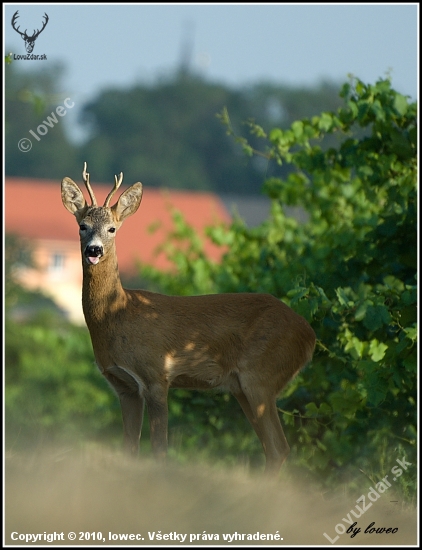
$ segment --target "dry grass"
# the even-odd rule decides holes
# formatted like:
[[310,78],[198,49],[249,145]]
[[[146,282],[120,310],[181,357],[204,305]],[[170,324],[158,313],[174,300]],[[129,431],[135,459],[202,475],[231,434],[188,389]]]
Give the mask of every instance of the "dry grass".
[[[356,505],[356,499],[332,495],[329,501],[312,488],[290,480],[271,482],[262,477],[237,470],[216,471],[208,467],[167,465],[163,467],[144,459],[134,461],[118,453],[99,449],[79,451],[51,450],[40,453],[8,453],[6,461],[5,525],[4,544],[13,544],[10,533],[64,533],[64,541],[48,545],[123,545],[120,541],[109,541],[109,532],[116,534],[141,534],[144,540],[124,543],[138,545],[164,544],[193,545],[201,544],[226,545],[330,545],[323,532],[332,538],[336,537],[335,526],[340,523],[350,527],[342,520]],[[388,490],[356,522],[362,531],[353,538],[346,534],[341,535],[334,545],[414,545],[417,541],[417,510],[403,509],[399,502],[394,504],[393,488]],[[271,541],[223,540],[223,534],[236,534],[278,534],[284,539]],[[150,541],[148,533],[159,531],[163,534],[169,533],[188,534],[184,543],[170,540]],[[373,522],[379,527],[398,527],[396,534],[364,534],[364,530]],[[78,540],[80,533],[102,532],[105,542]],[[203,541],[202,534],[219,534],[219,540]],[[76,532],[77,540],[72,543],[66,538],[69,531]],[[191,534],[201,534],[199,540],[190,541]]]

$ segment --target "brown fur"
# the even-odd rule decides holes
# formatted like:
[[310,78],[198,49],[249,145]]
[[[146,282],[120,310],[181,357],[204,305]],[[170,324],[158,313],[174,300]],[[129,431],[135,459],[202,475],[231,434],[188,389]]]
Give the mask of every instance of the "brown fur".
[[[125,290],[121,285],[117,263],[114,237],[123,220],[138,209],[142,196],[142,186],[139,182],[126,190],[113,207],[88,206],[78,186],[67,177],[62,181],[62,196],[65,207],[74,214],[81,227],[81,246],[83,269],[83,284],[82,297],[84,314],[90,333],[97,365],[119,396],[123,417],[125,446],[133,453],[137,453],[145,401],[150,419],[152,448],[156,456],[164,456],[167,449],[167,396],[169,387],[199,389],[223,388],[235,396],[262,443],[266,457],[266,470],[277,473],[289,450],[276,409],[276,397],[288,381],[311,360],[315,344],[315,334],[309,324],[289,307],[271,295],[246,293],[183,297],[168,296],[142,290]],[[94,265],[87,258],[95,245],[101,252],[98,263]],[[84,172],[85,182],[89,184],[89,176]]]

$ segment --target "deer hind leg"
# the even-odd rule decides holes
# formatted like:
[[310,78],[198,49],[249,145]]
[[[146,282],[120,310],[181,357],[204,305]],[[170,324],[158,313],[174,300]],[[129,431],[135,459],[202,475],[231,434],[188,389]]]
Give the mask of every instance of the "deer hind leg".
[[150,434],[152,450],[155,457],[161,460],[165,459],[167,454],[168,442],[168,405],[167,401],[168,387],[159,385],[158,384],[151,387],[145,392],[145,396],[149,419],[150,425]]
[[281,466],[289,453],[290,449],[283,431],[278,414],[276,404],[276,400],[274,396],[269,396],[255,388],[242,387],[242,391],[238,392],[234,394],[246,416],[253,427],[259,438],[263,447],[266,458],[266,464],[265,473],[274,475],[278,473]]
[[248,400],[246,396],[240,388],[239,390],[232,393],[240,405],[246,417],[253,428],[258,437],[261,442],[263,441],[263,435],[257,422],[254,414]]
[[276,433],[275,445],[277,450],[277,455],[275,459],[270,461],[267,456],[266,468],[265,471],[269,474],[278,474],[279,470],[286,459],[290,451],[290,447],[285,436],[280,420],[278,412],[275,398],[269,405],[273,433]]

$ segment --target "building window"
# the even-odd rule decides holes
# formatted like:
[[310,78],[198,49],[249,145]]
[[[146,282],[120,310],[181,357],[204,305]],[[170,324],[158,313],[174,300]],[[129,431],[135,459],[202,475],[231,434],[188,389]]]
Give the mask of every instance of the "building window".
[[64,268],[65,259],[65,257],[63,254],[59,253],[54,253],[50,258],[49,272],[50,271],[55,273],[62,272]]

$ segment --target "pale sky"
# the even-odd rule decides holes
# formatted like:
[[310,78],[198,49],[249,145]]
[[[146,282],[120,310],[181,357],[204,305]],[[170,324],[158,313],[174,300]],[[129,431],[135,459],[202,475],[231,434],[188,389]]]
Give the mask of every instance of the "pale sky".
[[390,72],[394,89],[415,99],[418,92],[418,3],[354,4],[124,4],[9,4],[3,4],[4,18],[4,53],[26,54],[23,38],[12,28],[11,22],[14,12],[19,11],[16,27],[30,35],[37,29],[41,29],[44,13],[49,17],[48,24],[36,40],[33,54],[46,54],[47,61],[13,61],[23,70],[62,61],[67,69],[62,84],[63,98],[69,97],[75,104],[74,117],[81,105],[107,87],[125,88],[140,82],[151,82],[176,70],[187,51],[191,69],[208,79],[238,88],[264,80],[280,84],[313,86],[325,78],[343,84],[350,72],[369,84]]

